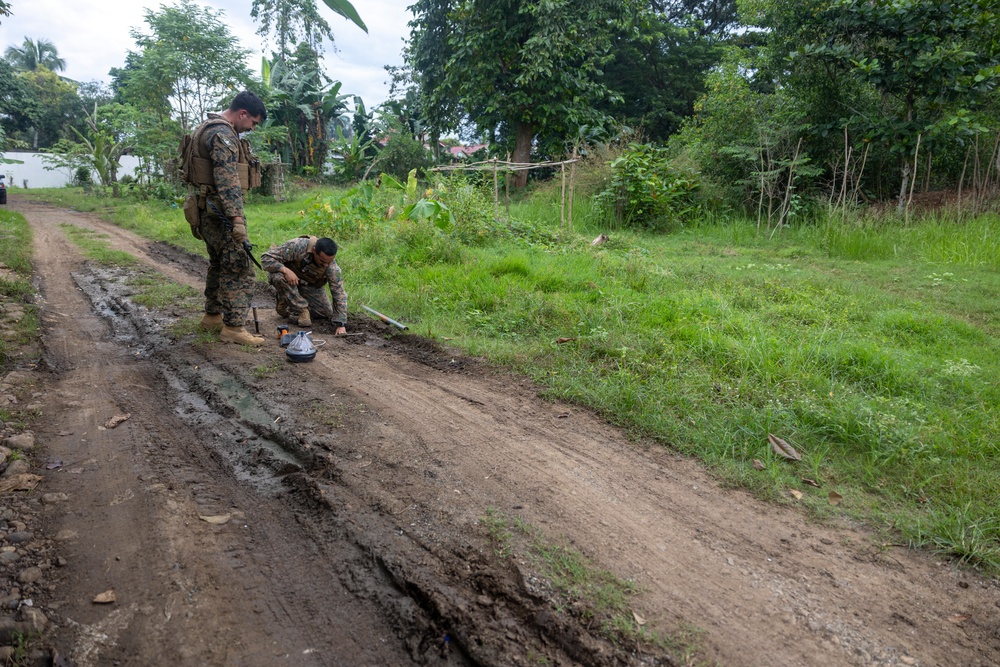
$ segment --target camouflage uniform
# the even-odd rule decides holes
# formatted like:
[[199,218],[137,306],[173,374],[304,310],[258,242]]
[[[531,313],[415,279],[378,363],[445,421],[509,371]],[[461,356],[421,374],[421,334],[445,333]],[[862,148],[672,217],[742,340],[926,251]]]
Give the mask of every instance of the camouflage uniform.
[[[308,310],[314,318],[328,319],[340,326],[346,325],[347,313],[347,297],[343,285],[341,270],[334,259],[324,271],[313,262],[313,254],[310,250],[311,237],[299,237],[267,251],[260,258],[263,269],[268,272],[269,282],[276,290],[276,308],[280,316],[287,317]],[[286,266],[300,278],[297,286],[290,285],[281,271]],[[332,305],[323,288],[326,284],[334,300]]]
[[[201,233],[206,244],[210,264],[205,289],[205,312],[209,314],[223,314],[223,324],[232,327],[243,327],[250,307],[255,273],[252,264],[241,243],[233,239],[231,220],[244,216],[242,190],[237,167],[239,138],[234,128],[229,123],[216,123],[204,132],[203,155],[208,155],[213,165],[215,191],[207,197],[209,204],[201,213]],[[213,211],[213,207],[230,219],[228,225]],[[209,119],[222,117],[215,114],[208,114]]]

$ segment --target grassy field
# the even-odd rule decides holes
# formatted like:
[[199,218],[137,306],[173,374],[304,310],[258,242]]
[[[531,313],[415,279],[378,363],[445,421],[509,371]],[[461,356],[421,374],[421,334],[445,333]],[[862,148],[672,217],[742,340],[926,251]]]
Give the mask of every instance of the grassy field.
[[[723,480],[774,501],[800,503],[820,518],[844,514],[865,520],[891,542],[903,539],[995,573],[1000,567],[1000,385],[1000,219],[992,215],[965,222],[931,219],[909,225],[835,220],[783,230],[771,238],[748,220],[716,219],[679,226],[670,235],[613,230],[607,243],[593,248],[589,241],[605,229],[602,216],[582,194],[574,201],[575,232],[561,230],[556,190],[541,188],[494,221],[492,201],[470,188],[454,187],[443,198],[456,215],[456,227],[443,232],[428,222],[384,217],[400,195],[380,194],[355,221],[352,208],[337,205],[345,193],[317,193],[280,204],[248,205],[251,239],[262,247],[305,233],[335,229],[353,318],[364,303],[408,324],[413,332],[441,340],[533,377],[550,396],[588,406],[634,434],[702,459]],[[204,253],[203,245],[191,237],[180,211],[163,204],[116,202],[61,190],[30,194],[100,214],[138,233]],[[783,438],[803,456],[799,463],[782,459],[769,448],[768,433]],[[325,228],[317,225],[325,201],[334,203]]]

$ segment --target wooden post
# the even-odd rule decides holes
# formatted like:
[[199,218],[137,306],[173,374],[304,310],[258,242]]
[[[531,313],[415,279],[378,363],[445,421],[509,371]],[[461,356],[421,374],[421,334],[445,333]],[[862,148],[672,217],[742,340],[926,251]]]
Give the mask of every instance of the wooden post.
[[510,199],[509,195],[510,187],[511,173],[509,168],[510,158],[510,153],[507,151],[506,162],[508,167],[505,171],[505,206],[507,215],[509,216],[510,210]]
[[575,169],[575,164],[578,154],[576,145],[574,145],[572,157],[573,161],[571,164],[569,190],[568,228],[572,233],[573,227],[573,209],[574,191]]
[[493,169],[494,191],[494,219],[498,218],[498,179],[497,164],[498,158],[495,157],[493,160]]
[[565,231],[566,196],[566,184],[565,161],[560,162],[561,170],[561,227],[560,225],[561,231]]

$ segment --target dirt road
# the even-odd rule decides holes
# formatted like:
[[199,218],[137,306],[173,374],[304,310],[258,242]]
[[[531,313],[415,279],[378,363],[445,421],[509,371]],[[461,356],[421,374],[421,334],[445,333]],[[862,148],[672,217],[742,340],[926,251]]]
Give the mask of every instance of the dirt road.
[[[154,313],[132,303],[123,271],[99,269],[83,261],[59,225],[68,224],[108,234],[107,242],[176,281],[201,289],[204,263],[168,246],[153,244],[94,217],[11,198],[10,207],[25,213],[35,233],[36,272],[43,302],[44,352],[40,419],[32,426],[41,451],[35,458],[47,499],[35,509],[60,567],[44,569],[47,584],[32,602],[50,620],[49,641],[75,665],[643,665],[1000,665],[1000,596],[997,584],[918,553],[879,545],[854,526],[817,526],[795,509],[767,505],[718,484],[690,460],[628,438],[578,407],[539,400],[536,387],[413,335],[394,335],[381,324],[354,314],[348,330],[365,335],[327,340],[312,364],[288,364],[276,341],[257,351],[168,333],[178,318],[200,315],[177,307]],[[559,590],[525,549],[492,541],[483,518],[515,517],[551,543],[569,547],[638,588],[628,605],[632,622],[661,637],[688,638],[686,646],[612,641],[584,606]],[[262,332],[274,331],[275,314],[262,310]],[[95,595],[114,589],[115,603],[94,604]]]

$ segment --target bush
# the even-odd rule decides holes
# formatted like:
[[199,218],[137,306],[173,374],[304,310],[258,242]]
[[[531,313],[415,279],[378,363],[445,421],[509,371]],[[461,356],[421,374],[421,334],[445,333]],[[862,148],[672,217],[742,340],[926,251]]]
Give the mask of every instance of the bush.
[[632,143],[610,164],[611,174],[609,185],[595,197],[601,207],[620,224],[627,227],[642,226],[653,229],[659,229],[682,220],[687,216],[700,210],[695,197],[701,185],[693,172],[682,172],[672,167],[666,149],[646,144]]
[[395,177],[400,180],[405,180],[410,171],[416,169],[422,173],[432,165],[432,158],[424,146],[407,132],[403,131],[390,132],[387,144],[379,151],[376,161],[378,169]]

